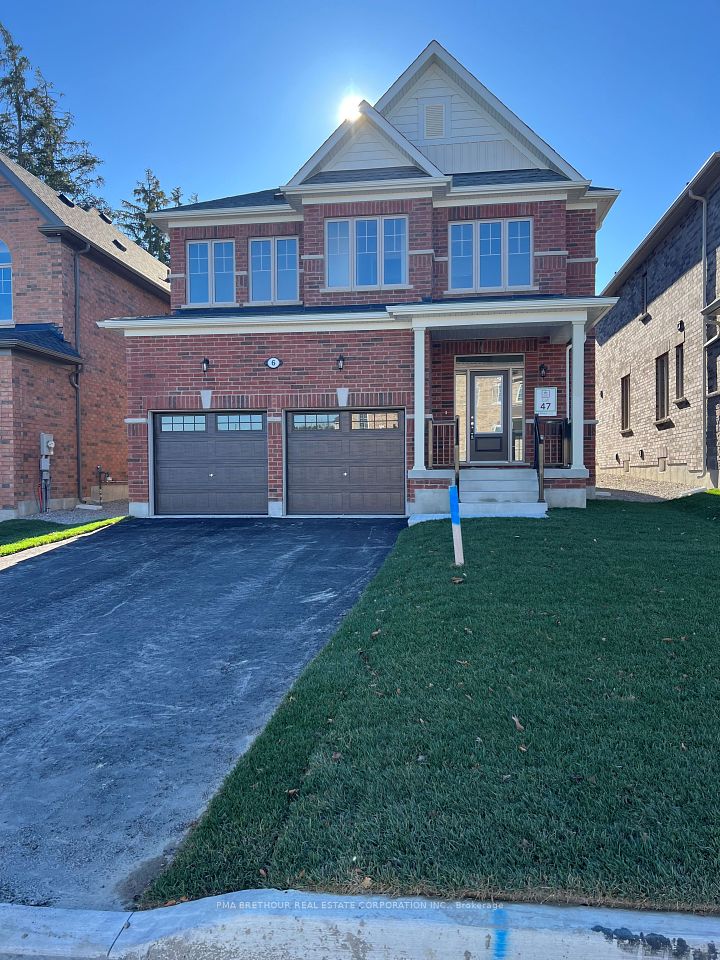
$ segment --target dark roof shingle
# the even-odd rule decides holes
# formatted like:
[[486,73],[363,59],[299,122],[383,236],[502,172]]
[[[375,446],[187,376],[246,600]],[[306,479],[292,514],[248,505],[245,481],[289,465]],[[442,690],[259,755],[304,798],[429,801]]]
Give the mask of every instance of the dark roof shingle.
[[50,353],[73,360],[80,360],[80,356],[73,346],[64,339],[58,327],[50,323],[43,323],[39,324],[18,324],[14,326],[0,327],[0,347],[25,347],[30,350],[42,353]]

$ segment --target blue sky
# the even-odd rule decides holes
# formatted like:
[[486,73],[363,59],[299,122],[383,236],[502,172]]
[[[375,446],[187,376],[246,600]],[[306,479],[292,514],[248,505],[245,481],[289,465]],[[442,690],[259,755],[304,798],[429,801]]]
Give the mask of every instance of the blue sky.
[[77,116],[76,134],[89,139],[103,161],[107,200],[116,206],[149,165],[168,189],[176,184],[204,199],[276,186],[287,181],[336,126],[338,102],[351,90],[374,102],[434,37],[567,160],[595,183],[623,190],[598,237],[598,290],[602,287],[709,155],[720,146],[716,86],[707,52],[720,27],[720,0],[607,0],[600,4],[523,0],[507,3],[465,0],[440,5],[426,0],[364,0],[360,3],[223,0],[121,3],[38,0],[4,5],[0,16],[33,61],[65,95],[65,105]]

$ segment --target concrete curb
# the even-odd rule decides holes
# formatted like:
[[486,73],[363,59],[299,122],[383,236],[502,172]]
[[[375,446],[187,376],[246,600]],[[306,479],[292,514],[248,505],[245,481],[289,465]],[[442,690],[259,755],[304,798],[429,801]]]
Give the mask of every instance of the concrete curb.
[[720,917],[574,907],[560,907],[404,898],[337,896],[293,891],[249,890],[137,913],[75,910],[0,904],[0,960],[57,960],[267,960],[322,960],[340,956],[355,960],[370,956],[395,960],[553,960],[601,960],[622,955],[693,960],[712,960],[718,956],[713,941],[720,938]]

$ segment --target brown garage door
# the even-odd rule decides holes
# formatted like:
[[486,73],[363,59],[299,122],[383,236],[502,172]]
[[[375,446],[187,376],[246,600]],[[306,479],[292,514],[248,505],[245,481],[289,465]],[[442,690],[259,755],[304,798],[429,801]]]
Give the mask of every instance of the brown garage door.
[[292,412],[287,415],[287,512],[291,514],[320,515],[373,515],[380,514],[401,515],[405,514],[405,441],[404,418],[402,411],[373,410],[367,411],[327,411]]
[[154,423],[155,511],[159,514],[267,514],[268,495],[267,484],[267,435],[265,413],[191,411],[171,414],[156,414]]

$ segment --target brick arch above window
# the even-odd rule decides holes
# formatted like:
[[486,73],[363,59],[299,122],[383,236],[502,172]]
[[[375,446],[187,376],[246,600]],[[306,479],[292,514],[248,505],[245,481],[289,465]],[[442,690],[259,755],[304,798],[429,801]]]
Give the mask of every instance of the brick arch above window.
[[12,256],[6,243],[0,238],[0,323],[13,320],[12,285]]

